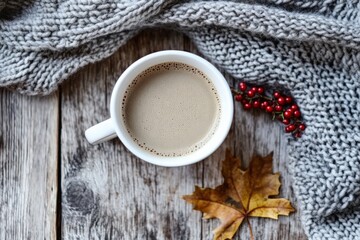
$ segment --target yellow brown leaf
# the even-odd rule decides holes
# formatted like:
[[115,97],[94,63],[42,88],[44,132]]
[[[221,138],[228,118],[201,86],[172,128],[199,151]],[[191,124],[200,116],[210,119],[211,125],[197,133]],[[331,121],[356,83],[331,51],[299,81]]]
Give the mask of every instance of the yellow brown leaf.
[[[287,199],[273,197],[279,194],[280,182],[279,180],[280,174],[272,172],[272,154],[265,157],[254,156],[251,161],[247,170],[241,170],[241,159],[233,157],[228,149],[222,167],[222,174],[224,178],[224,183],[214,189],[195,187],[195,191],[190,195],[183,196],[184,200],[193,205],[193,209],[203,212],[206,219],[213,218],[218,218],[221,223],[214,231],[214,239],[218,240],[227,239],[231,239],[235,234],[242,222],[249,217],[260,217],[277,219],[279,215],[287,215],[295,210]],[[251,227],[249,232],[252,234]]]

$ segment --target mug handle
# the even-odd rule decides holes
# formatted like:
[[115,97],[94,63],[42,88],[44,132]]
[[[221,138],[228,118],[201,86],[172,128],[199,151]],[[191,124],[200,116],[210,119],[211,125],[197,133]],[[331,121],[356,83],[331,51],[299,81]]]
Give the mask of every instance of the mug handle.
[[116,137],[117,136],[114,128],[113,121],[110,117],[109,119],[108,119],[93,126],[89,128],[85,131],[85,135],[88,142],[93,145],[107,141]]

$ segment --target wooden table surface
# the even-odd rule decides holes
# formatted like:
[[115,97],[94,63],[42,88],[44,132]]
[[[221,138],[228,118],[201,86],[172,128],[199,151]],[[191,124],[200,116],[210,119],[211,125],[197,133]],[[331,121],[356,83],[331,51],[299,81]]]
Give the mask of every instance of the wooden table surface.
[[[146,30],[136,37],[110,57],[101,62],[87,66],[62,84],[60,89],[52,95],[44,97],[27,97],[0,88],[0,239],[163,239],[212,239],[212,230],[219,224],[218,220],[202,220],[201,212],[193,211],[191,205],[185,203],[180,196],[192,193],[195,185],[206,187],[214,187],[222,183],[220,169],[226,147],[242,158],[246,167],[252,153],[266,154],[274,150],[274,170],[281,172],[281,196],[289,199],[298,210],[297,200],[294,195],[288,168],[287,143],[281,127],[264,114],[256,114],[245,112],[236,104],[234,122],[226,140],[217,151],[205,160],[190,166],[174,168],[167,168],[151,165],[133,156],[118,139],[94,146],[87,143],[83,132],[89,127],[109,117],[109,102],[112,89],[118,77],[132,62],[145,55],[155,51],[169,49],[177,49],[198,53],[189,39],[180,33],[164,30]],[[300,220],[299,210],[289,217],[282,217],[278,220],[252,218],[251,221],[256,239],[306,239]],[[250,239],[246,223],[237,234],[235,239]],[[234,85],[236,81],[226,74],[230,85]]]

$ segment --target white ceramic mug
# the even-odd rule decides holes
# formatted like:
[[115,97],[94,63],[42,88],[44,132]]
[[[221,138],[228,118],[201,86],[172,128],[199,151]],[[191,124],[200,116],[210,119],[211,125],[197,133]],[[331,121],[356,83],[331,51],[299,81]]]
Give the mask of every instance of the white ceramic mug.
[[[122,142],[133,154],[142,159],[153,164],[170,167],[181,166],[191,164],[199,161],[205,158],[215,151],[219,147],[226,137],[231,126],[233,115],[233,98],[228,83],[220,72],[210,63],[204,59],[194,54],[182,51],[170,50],[166,50],[153,53],[143,57],[135,62],[125,70],[116,83],[112,93],[110,105],[110,112],[111,118],[100,123],[86,130],[85,135],[88,141],[92,144],[97,144],[109,140],[118,136]],[[139,74],[152,66],[167,62],[180,62],[195,67],[205,74],[211,80],[217,91],[219,96],[221,109],[219,124],[211,138],[200,148],[193,152],[183,156],[168,157],[155,155],[138,146],[133,140],[126,129],[121,111],[121,103],[126,90],[135,78]]]

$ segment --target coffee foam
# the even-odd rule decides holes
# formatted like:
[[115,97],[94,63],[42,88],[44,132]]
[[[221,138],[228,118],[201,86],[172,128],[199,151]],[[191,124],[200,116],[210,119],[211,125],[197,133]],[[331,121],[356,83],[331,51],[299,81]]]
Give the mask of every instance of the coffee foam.
[[[140,147],[149,152],[155,155],[165,157],[170,157],[183,156],[192,153],[196,151],[205,145],[214,134],[219,124],[220,116],[222,111],[219,97],[214,85],[206,75],[198,69],[186,64],[177,62],[168,62],[156,65],[155,65],[145,70],[138,75],[131,83],[126,90],[121,104],[122,108],[122,116],[128,133],[132,138],[135,143]],[[214,95],[216,102],[217,112],[216,117],[210,131],[206,135],[203,139],[192,146],[187,148],[186,150],[169,152],[161,151],[151,147],[148,147],[145,142],[142,141],[133,135],[129,127],[125,113],[127,102],[131,95],[139,84],[143,81],[147,79],[152,75],[163,71],[185,71],[190,73],[204,81],[209,89]]]

